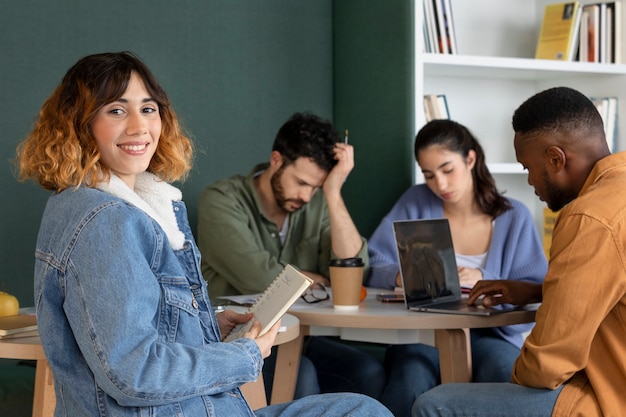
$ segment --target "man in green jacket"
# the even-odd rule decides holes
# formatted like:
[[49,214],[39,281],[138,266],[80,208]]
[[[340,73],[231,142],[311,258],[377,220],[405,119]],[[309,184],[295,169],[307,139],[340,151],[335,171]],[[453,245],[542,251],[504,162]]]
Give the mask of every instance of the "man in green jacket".
[[[352,146],[341,141],[331,123],[311,114],[295,113],[280,129],[275,139],[268,163],[256,165],[247,176],[239,175],[213,183],[202,194],[199,205],[198,244],[202,254],[202,270],[212,296],[261,293],[288,263],[293,264],[316,282],[326,286],[330,284],[328,263],[330,259],[361,257],[368,266],[367,244],[356,228],[341,196],[341,189],[354,165],[354,151]],[[308,339],[304,355],[314,363],[321,392],[349,391],[362,393],[378,398],[384,386],[385,374],[381,364],[372,356],[336,340],[322,337],[313,337]],[[300,377],[295,396],[315,393],[301,387],[302,381]]]

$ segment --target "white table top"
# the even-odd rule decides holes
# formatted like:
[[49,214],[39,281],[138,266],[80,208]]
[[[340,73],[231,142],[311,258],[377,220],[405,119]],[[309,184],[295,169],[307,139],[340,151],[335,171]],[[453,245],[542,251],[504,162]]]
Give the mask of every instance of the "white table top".
[[384,303],[376,300],[376,293],[392,291],[369,288],[367,298],[361,303],[358,310],[350,311],[334,310],[331,299],[313,304],[298,300],[288,312],[299,318],[302,325],[309,325],[309,335],[330,335],[339,336],[343,339],[379,343],[420,343],[434,344],[434,329],[456,329],[493,327],[530,322],[534,321],[536,307],[535,305],[516,311],[489,316],[427,313],[408,310],[403,303]]

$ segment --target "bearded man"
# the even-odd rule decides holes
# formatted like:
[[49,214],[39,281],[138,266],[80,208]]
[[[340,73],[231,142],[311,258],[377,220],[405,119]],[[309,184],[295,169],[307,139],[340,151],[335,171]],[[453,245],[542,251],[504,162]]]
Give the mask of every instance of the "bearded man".
[[[296,113],[287,120],[277,133],[268,162],[255,166],[247,176],[238,175],[216,182],[204,190],[199,203],[198,243],[202,256],[202,271],[212,296],[261,293],[289,262],[322,286],[329,286],[329,263],[330,259],[360,257],[368,268],[367,240],[360,235],[345,205],[341,192],[343,185],[354,166],[354,148],[342,141],[330,122],[310,113]],[[333,338],[311,337],[306,340],[303,360],[296,390],[296,397],[323,392],[359,392],[378,399],[385,384],[385,370],[374,356]],[[271,372],[272,354],[264,369],[267,389]],[[306,369],[311,360],[315,370]]]

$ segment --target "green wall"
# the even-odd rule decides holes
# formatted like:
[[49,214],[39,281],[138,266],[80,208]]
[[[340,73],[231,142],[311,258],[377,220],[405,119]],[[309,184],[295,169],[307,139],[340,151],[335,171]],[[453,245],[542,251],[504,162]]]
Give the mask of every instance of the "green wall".
[[344,198],[361,233],[368,237],[401,194],[412,184],[414,172],[413,141],[415,132],[413,118],[413,32],[412,28],[413,2],[406,0],[336,0],[333,7],[334,53],[334,121],[336,126],[349,129],[349,139],[355,148],[355,168],[345,187]]
[[[11,163],[17,143],[27,134],[39,109],[69,67],[81,56],[104,51],[132,50],[147,63],[168,92],[178,113],[196,145],[196,161],[190,177],[182,186],[192,225],[195,229],[198,196],[208,183],[236,173],[247,173],[253,164],[267,159],[277,128],[295,111],[312,111],[334,120],[338,130],[351,129],[351,140],[357,148],[357,165],[345,187],[346,200],[362,233],[368,236],[395,199],[410,182],[411,157],[401,160],[413,130],[407,124],[407,64],[406,22],[407,1],[313,0],[205,0],[102,2],[79,0],[24,0],[4,4],[0,20],[0,184],[5,203],[0,206],[0,284],[19,298],[23,306],[32,305],[33,253],[40,216],[48,194],[33,183],[18,183]],[[344,66],[344,55],[332,52],[351,49],[357,57],[346,62],[345,70],[333,70],[333,60]],[[341,21],[347,21],[353,28],[348,31]],[[369,90],[366,96],[359,94],[361,89]]]

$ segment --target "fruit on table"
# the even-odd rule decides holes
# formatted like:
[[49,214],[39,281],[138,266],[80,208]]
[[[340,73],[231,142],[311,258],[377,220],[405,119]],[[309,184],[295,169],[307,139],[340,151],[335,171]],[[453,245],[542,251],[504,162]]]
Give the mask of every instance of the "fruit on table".
[[4,291],[0,291],[0,317],[18,315],[19,305],[18,299],[14,296]]
[[365,286],[362,286],[360,296],[360,301],[362,302],[367,296],[367,291]]

